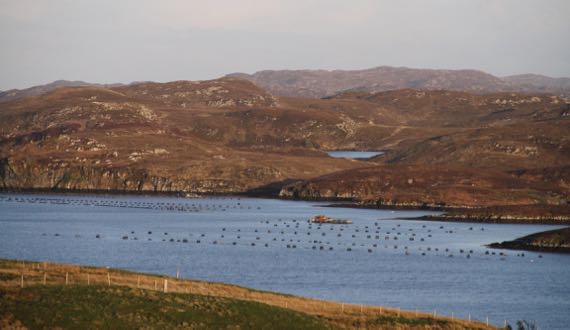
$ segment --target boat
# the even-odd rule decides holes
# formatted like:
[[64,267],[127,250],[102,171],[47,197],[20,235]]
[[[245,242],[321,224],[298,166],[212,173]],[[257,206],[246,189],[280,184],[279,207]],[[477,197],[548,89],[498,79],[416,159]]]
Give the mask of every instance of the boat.
[[313,217],[310,220],[311,223],[324,224],[353,224],[352,220],[344,219],[334,219],[324,215],[317,215]]

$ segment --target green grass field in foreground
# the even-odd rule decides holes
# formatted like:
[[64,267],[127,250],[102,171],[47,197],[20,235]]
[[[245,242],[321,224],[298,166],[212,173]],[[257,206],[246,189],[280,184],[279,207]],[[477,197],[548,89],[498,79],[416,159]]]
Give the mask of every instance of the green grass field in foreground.
[[132,329],[136,328],[153,329],[189,328],[196,329],[364,329],[479,330],[496,329],[483,323],[377,306],[355,305],[255,290],[227,284],[179,279],[156,275],[135,273],[122,270],[95,267],[0,259],[0,329]]
[[181,328],[206,329],[330,329],[330,325],[316,317],[290,310],[255,302],[191,294],[167,293],[122,287],[88,286],[36,286],[27,288],[0,292],[0,314],[6,318],[8,314],[22,322],[24,326],[34,329],[60,327],[66,329],[104,328],[111,329],[138,329],[142,328],[165,329]]

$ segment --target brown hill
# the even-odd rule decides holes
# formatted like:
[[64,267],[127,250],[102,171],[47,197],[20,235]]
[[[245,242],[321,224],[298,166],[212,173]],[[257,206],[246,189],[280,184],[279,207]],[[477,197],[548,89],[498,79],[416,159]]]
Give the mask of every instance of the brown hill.
[[473,168],[449,165],[402,165],[384,165],[340,171],[309,180],[289,184],[281,190],[280,196],[290,198],[313,199],[335,199],[357,200],[365,205],[411,207],[434,207],[469,208],[481,206],[547,204],[558,205],[567,201],[570,190],[567,182],[563,180],[547,180],[542,176],[523,175],[490,168]]
[[[523,205],[552,205],[567,204],[570,199],[569,165],[570,161],[570,106],[559,97],[536,94],[517,94],[507,93],[475,95],[462,92],[401,90],[376,93],[343,93],[327,99],[340,101],[357,100],[371,104],[366,113],[359,114],[377,125],[357,133],[362,148],[373,146],[387,153],[375,159],[385,164],[372,167],[352,169],[286,185],[281,192],[282,197],[310,199],[347,199],[356,200],[366,205],[419,207],[424,206],[463,208],[488,206]],[[374,117],[375,113],[380,113],[400,125],[382,125]],[[563,212],[570,214],[570,208]]]
[[[563,99],[550,95],[501,93],[480,95],[453,91],[421,91],[409,89],[375,93],[351,92],[324,99],[276,97],[246,80],[225,78],[209,81],[193,82],[147,83],[109,88],[97,87],[60,88],[44,95],[0,103],[0,179],[3,188],[92,189],[142,191],[212,192],[217,193],[242,192],[265,187],[279,190],[283,184],[298,180],[308,180],[283,189],[284,195],[308,198],[327,197],[349,197],[364,200],[403,201],[409,205],[436,204],[456,205],[555,204],[569,200],[567,170],[570,165],[570,107]],[[386,150],[385,155],[366,161],[330,158],[324,150]]]
[[559,78],[554,78],[542,75],[530,74],[522,74],[518,75],[514,75],[500,78],[513,86],[517,86],[522,91],[532,91],[537,92],[542,91],[546,93],[550,93],[564,97],[570,97],[570,78],[563,77]]
[[23,89],[15,89],[4,91],[0,91],[0,103],[32,96],[36,96],[44,94],[59,88],[66,87],[90,86],[97,87],[109,87],[118,86],[122,84],[113,84],[107,85],[90,83],[82,81],[58,80],[47,84],[34,86],[29,88]]
[[566,97],[570,95],[569,78],[553,78],[536,75],[522,75],[500,78],[481,71],[473,70],[446,70],[420,69],[401,67],[382,66],[363,70],[270,70],[260,71],[253,74],[236,73],[229,76],[247,79],[276,95],[298,97],[321,98],[348,91],[372,93],[383,91],[405,89],[461,91],[480,94],[485,93],[510,92],[545,93]]
[[[246,81],[232,79],[198,82],[153,83],[113,88],[94,88],[90,87],[62,88],[41,96],[3,103],[0,112],[0,130],[2,134],[0,145],[2,185],[6,188],[38,188],[213,192],[240,192],[276,181],[292,178],[306,178],[332,171],[358,166],[358,162],[341,159],[329,159],[317,151],[304,148],[305,140],[299,138],[281,147],[286,142],[271,127],[290,123],[286,109],[277,110],[275,98]],[[284,123],[273,124],[280,114]],[[265,153],[255,151],[256,147],[264,149]]]
[[[320,98],[348,91],[356,91],[372,93],[376,92],[402,89],[441,90],[461,91],[473,93],[519,92],[552,94],[566,98],[570,97],[570,78],[553,78],[541,75],[529,74],[514,75],[500,78],[481,71],[473,70],[446,70],[420,69],[401,67],[382,66],[363,70],[270,70],[260,71],[253,74],[235,73],[228,76],[252,81],[275,95],[282,96]],[[111,87],[122,86],[122,84],[99,84],[77,81],[58,80],[48,84],[35,86],[24,89],[14,89],[6,91],[0,91],[0,103],[21,98],[40,95],[62,87],[90,86],[95,87]],[[141,84],[146,82],[134,82],[129,85]]]
[[336,94],[340,92],[351,90],[356,91],[373,92],[402,89],[406,88],[436,90],[441,89],[474,92],[494,92],[508,90],[510,86],[499,78],[480,71],[472,70],[437,70],[382,66],[363,70],[284,70],[274,71],[270,70],[257,72],[251,75],[238,73],[230,75],[250,80],[274,94],[284,96],[309,97],[319,98]]

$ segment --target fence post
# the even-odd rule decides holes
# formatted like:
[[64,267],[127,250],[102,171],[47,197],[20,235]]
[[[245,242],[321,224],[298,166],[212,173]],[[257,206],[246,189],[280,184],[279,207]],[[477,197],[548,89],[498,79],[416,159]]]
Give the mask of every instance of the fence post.
[[25,287],[24,286],[24,276],[22,272],[21,277],[21,288]]
[[164,292],[167,293],[168,289],[168,280],[166,279],[164,279]]
[[43,277],[43,284],[45,287],[46,283],[46,276],[47,278],[46,272],[44,272]]
[[155,278],[154,283],[154,289],[156,292],[157,288],[157,282]]
[[87,284],[89,287],[90,283],[90,275],[88,272],[87,277]]
[[486,325],[489,326],[489,320],[487,315],[486,320]]
[[108,271],[107,276],[108,282],[108,286],[111,286],[110,274]]
[[68,272],[66,272],[65,281],[65,285],[68,285]]

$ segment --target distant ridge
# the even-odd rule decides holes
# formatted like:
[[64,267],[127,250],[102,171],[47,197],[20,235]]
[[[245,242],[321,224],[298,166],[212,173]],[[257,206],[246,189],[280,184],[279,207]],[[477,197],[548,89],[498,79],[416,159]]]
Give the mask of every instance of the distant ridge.
[[566,97],[570,97],[570,78],[566,77],[554,78],[542,75],[532,74],[522,74],[518,75],[514,75],[501,78],[513,86],[517,86],[520,91],[538,92],[543,91],[549,93],[561,95]]
[[23,89],[14,89],[6,91],[0,91],[0,102],[10,101],[32,96],[38,96],[49,92],[62,87],[83,87],[87,86],[96,87],[117,87],[123,84],[102,84],[90,83],[82,81],[57,80],[47,84],[34,86],[29,88]]
[[[248,80],[276,96],[282,96],[312,98],[319,98],[328,97],[347,92],[358,92],[373,93],[404,89],[461,91],[476,94],[483,94],[503,92],[543,93],[556,95],[567,99],[570,98],[570,77],[554,78],[542,75],[532,74],[524,74],[499,77],[477,70],[454,70],[422,69],[403,67],[380,66],[368,69],[356,70],[265,70],[256,72],[252,74],[240,73],[232,73],[225,76]],[[125,86],[125,84],[101,84],[82,81],[58,80],[47,84],[34,86],[29,88],[0,91],[0,103],[19,99],[31,96],[38,96],[62,87],[112,87]],[[134,85],[153,82],[151,81],[138,81],[127,85]]]
[[401,67],[382,66],[363,70],[270,70],[260,71],[253,74],[235,73],[227,75],[249,80],[275,95],[282,96],[320,98],[348,91],[355,91],[371,93],[410,88],[414,89],[463,91],[480,94],[502,92],[532,92],[549,93],[564,97],[570,96],[570,78],[554,78],[529,74],[500,78],[484,72],[475,70],[448,70],[420,69]]

